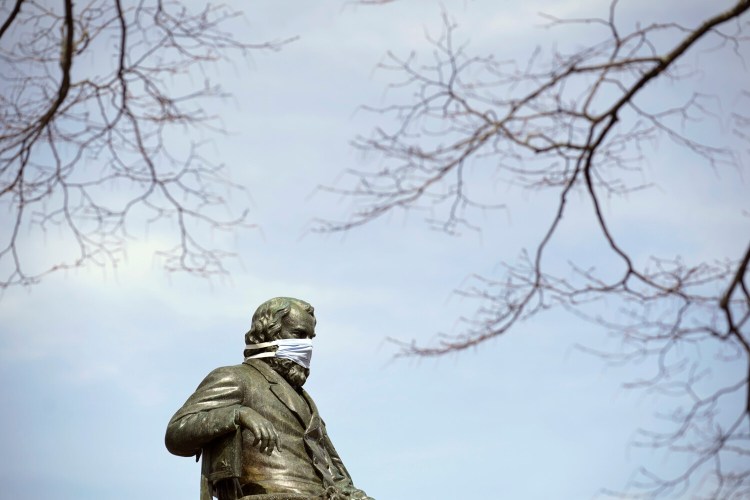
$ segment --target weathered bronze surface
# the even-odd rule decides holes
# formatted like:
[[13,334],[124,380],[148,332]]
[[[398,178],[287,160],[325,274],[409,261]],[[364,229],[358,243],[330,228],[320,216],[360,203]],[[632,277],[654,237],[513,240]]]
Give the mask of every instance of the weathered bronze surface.
[[[324,424],[312,399],[302,387],[310,370],[294,360],[281,358],[281,346],[254,348],[255,344],[284,339],[312,339],[315,335],[315,320],[313,307],[301,300],[281,297],[268,300],[255,311],[250,331],[246,335],[245,362],[239,365],[217,368],[208,375],[169,422],[165,439],[167,448],[175,455],[202,457],[201,500],[211,500],[212,495],[221,500],[311,500],[373,500],[361,490],[357,489],[329,438]],[[263,352],[273,352],[276,357],[248,358]]]

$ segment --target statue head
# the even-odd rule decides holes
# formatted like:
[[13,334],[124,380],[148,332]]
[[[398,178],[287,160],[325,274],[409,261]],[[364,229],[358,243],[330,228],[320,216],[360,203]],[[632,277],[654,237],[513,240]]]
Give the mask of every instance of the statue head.
[[[298,299],[286,297],[276,297],[265,302],[258,307],[253,315],[251,328],[245,335],[245,343],[249,345],[282,339],[305,338],[313,338],[316,321],[314,314],[314,308],[308,303]],[[291,360],[274,358],[264,358],[262,359],[287,380],[292,386],[301,387],[309,375],[309,370]],[[255,349],[245,349],[244,356],[248,356],[259,351]]]

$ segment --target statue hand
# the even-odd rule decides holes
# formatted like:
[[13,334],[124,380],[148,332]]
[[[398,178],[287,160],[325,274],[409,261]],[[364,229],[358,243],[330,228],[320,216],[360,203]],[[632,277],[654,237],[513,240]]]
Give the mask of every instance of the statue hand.
[[257,446],[261,451],[270,455],[275,447],[280,453],[280,438],[273,424],[252,409],[244,407],[240,409],[238,413],[238,420],[241,427],[249,430],[256,437],[253,446]]

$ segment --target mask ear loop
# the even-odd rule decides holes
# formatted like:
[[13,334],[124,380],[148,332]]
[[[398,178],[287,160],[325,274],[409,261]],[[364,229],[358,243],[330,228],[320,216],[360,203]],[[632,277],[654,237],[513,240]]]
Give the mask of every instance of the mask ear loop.
[[277,348],[278,348],[278,345],[274,342],[276,341],[267,341],[269,342],[265,342],[256,344],[246,344],[245,349],[258,349],[273,346]]
[[272,351],[268,351],[260,353],[245,357],[245,360],[254,359],[274,357],[277,350],[278,350],[279,346],[272,341],[255,344],[246,344],[245,350],[254,350],[261,349],[269,347],[273,347]]

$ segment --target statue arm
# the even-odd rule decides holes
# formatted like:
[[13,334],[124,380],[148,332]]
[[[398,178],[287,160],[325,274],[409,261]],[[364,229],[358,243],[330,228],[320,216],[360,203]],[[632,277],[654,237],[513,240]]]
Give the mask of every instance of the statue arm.
[[181,456],[191,456],[199,454],[206,444],[219,437],[235,431],[239,424],[239,413],[243,399],[243,388],[231,366],[214,370],[202,382],[181,408],[177,411],[168,424],[165,439],[165,444],[171,453]]

